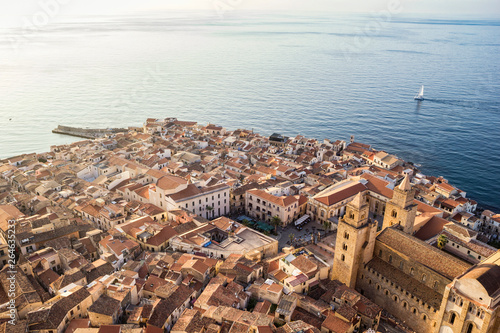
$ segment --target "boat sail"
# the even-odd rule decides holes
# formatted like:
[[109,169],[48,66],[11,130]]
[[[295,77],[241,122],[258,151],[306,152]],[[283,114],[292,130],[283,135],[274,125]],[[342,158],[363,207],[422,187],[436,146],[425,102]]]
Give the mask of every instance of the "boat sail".
[[424,86],[422,85],[420,90],[418,94],[413,98],[416,100],[420,100],[418,101],[424,100],[423,93],[424,95]]

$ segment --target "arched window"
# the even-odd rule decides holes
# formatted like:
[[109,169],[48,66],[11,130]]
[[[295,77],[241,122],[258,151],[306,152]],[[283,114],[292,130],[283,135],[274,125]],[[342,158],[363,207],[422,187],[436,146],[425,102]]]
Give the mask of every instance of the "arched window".
[[342,250],[347,250],[348,247],[347,244],[344,243],[342,247],[344,249]]
[[341,260],[344,261],[345,261],[345,256],[343,253],[341,256]]
[[436,289],[438,285],[438,281],[434,281],[433,288]]
[[473,327],[473,323],[469,323],[467,329],[466,333],[467,332],[468,333],[472,333]]
[[385,295],[389,295],[389,291],[387,290],[385,290]]
[[414,275],[414,270],[413,266],[410,270],[410,274],[413,275]]
[[349,233],[347,232],[344,233],[344,238],[347,239],[349,239]]
[[414,313],[412,314],[416,314],[417,312],[416,308],[413,308],[412,312]]
[[382,250],[379,250],[379,257],[382,257]]
[[381,285],[377,284],[377,290],[380,290],[380,286]]
[[354,213],[351,211],[350,210],[349,217],[352,219],[354,219]]
[[389,263],[392,263],[392,255],[390,255],[389,258]]
[[398,297],[395,295],[393,298],[394,301],[397,302],[398,302]]
[[370,279],[368,279],[368,284],[371,285],[372,284],[372,280]]
[[426,280],[426,274],[423,274],[422,277],[422,282],[425,282]]
[[427,318],[425,314],[423,314],[422,319],[424,322],[425,322]]
[[406,310],[408,306],[408,305],[406,301],[404,303],[403,301],[403,306]]
[[391,212],[391,216],[395,218],[397,217],[397,212],[398,211],[394,210]]
[[405,262],[401,261],[399,267],[400,265],[400,269],[403,270],[404,268],[404,263]]
[[454,313],[452,313],[450,317],[450,324],[454,324],[456,318],[456,314]]

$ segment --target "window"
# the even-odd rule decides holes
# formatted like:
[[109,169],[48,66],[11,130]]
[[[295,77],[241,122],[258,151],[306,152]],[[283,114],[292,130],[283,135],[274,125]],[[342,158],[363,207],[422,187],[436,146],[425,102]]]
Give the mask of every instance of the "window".
[[456,318],[456,314],[454,313],[452,313],[450,319],[450,324],[454,324]]
[[347,244],[344,243],[342,247],[344,249],[342,250],[347,250],[348,246],[347,248]]
[[438,285],[438,282],[436,281],[434,281],[433,288],[436,289]]
[[423,274],[422,277],[422,282],[425,282],[426,280],[426,274]]
[[413,275],[414,275],[414,270],[413,266],[410,270],[410,274]]
[[344,238],[347,239],[349,239],[349,233],[345,232],[344,234]]
[[391,212],[391,216],[395,218],[397,217],[397,213],[396,210],[394,210]]
[[389,258],[389,263],[392,263],[392,255],[390,255]]
[[345,261],[345,256],[343,253],[341,256],[341,260],[344,261]]
[[472,333],[473,328],[473,324],[471,323],[468,324],[467,333]]
[[379,257],[382,257],[382,250],[379,250]]
[[404,263],[405,262],[401,261],[399,267],[400,265],[400,269],[403,270],[404,268]]

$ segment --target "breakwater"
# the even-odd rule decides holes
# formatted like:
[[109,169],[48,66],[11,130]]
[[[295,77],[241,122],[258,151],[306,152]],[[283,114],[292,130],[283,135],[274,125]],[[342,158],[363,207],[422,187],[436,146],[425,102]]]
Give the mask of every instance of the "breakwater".
[[73,127],[58,125],[58,127],[51,131],[54,133],[68,135],[85,138],[90,139],[102,138],[111,135],[122,132],[126,132],[129,130],[122,128],[95,129]]

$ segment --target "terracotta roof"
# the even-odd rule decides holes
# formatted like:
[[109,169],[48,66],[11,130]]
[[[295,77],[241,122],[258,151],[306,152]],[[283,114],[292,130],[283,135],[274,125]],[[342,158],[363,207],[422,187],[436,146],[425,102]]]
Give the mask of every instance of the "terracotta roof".
[[494,297],[500,293],[500,266],[493,264],[480,264],[462,276],[459,280],[471,279],[476,280],[484,287],[490,297]]
[[380,178],[379,178],[366,173],[364,173],[361,177],[369,181],[366,183],[366,187],[371,191],[381,195],[387,198],[391,199],[394,191],[386,186],[390,183]]
[[324,321],[322,325],[322,327],[323,327],[332,332],[337,333],[345,333],[349,332],[352,325],[351,323],[344,320],[336,316],[333,312],[329,312],[328,316],[327,317]]
[[317,265],[315,264],[311,261],[304,255],[300,255],[291,261],[290,264],[291,264],[297,268],[302,272],[305,274],[307,274],[312,271],[316,269],[317,269]]
[[158,180],[156,186],[161,189],[166,190],[172,190],[182,185],[187,184],[187,180],[183,179],[183,178],[171,175],[167,175],[165,176],[164,176]]
[[390,280],[400,287],[409,292],[414,296],[422,300],[426,303],[430,305],[435,309],[439,309],[442,299],[442,295],[414,278],[377,257],[375,257],[367,263],[367,267],[374,269],[374,270]]
[[91,312],[107,316],[112,316],[119,311],[120,305],[120,301],[119,301],[104,294],[98,299],[88,308],[88,312]]
[[414,236],[419,239],[423,241],[427,240],[435,236],[440,233],[443,229],[444,225],[445,225],[450,222],[440,217],[434,216],[432,216],[415,234]]
[[354,184],[346,187],[332,193],[328,195],[319,197],[315,197],[315,201],[316,200],[328,206],[330,206],[349,198],[367,189],[364,184],[358,183]]
[[172,238],[177,235],[177,233],[174,229],[169,226],[164,226],[162,230],[158,233],[147,240],[147,244],[155,246],[158,246],[166,242]]
[[471,265],[452,256],[414,237],[409,235],[402,231],[395,228],[386,228],[377,236],[377,240],[392,249],[406,256],[412,260],[421,264],[429,268],[451,280],[458,276],[468,269]]
[[222,190],[230,187],[225,184],[221,184],[205,187],[200,189],[196,185],[192,184],[189,184],[186,188],[176,193],[169,195],[172,200],[177,201],[181,201],[195,197],[203,194]]
[[144,290],[151,292],[153,292],[159,287],[170,283],[165,280],[153,275],[150,275],[146,281],[144,285]]
[[262,190],[257,189],[253,189],[253,190],[248,191],[248,193],[255,196],[267,201],[271,202],[282,207],[287,207],[297,202],[298,204],[298,199],[294,196],[282,196],[278,197],[271,194]]

